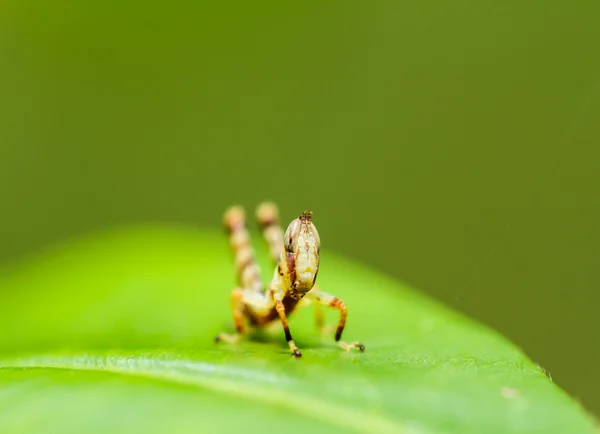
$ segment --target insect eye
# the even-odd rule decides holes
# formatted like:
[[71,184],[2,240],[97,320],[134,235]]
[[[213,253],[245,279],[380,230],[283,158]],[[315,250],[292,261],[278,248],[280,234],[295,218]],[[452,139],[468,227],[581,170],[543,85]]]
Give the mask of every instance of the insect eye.
[[288,227],[285,233],[284,238],[284,242],[285,250],[289,252],[294,252],[294,245],[299,233],[300,227],[301,225],[298,219],[292,221]]

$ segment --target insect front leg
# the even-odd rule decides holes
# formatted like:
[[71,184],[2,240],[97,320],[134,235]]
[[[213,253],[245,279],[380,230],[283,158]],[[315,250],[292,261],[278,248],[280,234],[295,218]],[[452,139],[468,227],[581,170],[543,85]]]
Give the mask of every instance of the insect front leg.
[[273,297],[275,304],[276,310],[279,316],[283,326],[286,340],[292,353],[296,358],[300,358],[302,355],[299,349],[294,342],[290,331],[287,316],[285,311],[285,307],[282,301],[282,295],[278,293],[274,293]]
[[362,353],[365,349],[364,345],[357,341],[349,343],[341,341],[342,334],[345,327],[347,316],[347,308],[344,302],[340,299],[323,291],[313,289],[309,292],[308,292],[306,296],[319,303],[330,307],[340,311],[340,317],[335,335],[335,339],[338,345],[347,351],[354,347],[359,349]]

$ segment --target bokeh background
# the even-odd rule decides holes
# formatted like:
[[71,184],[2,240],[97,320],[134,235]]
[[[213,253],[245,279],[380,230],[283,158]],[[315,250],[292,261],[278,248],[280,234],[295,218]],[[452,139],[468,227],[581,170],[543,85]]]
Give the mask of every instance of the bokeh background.
[[324,245],[386,272],[503,332],[550,372],[554,380],[599,415],[598,282],[600,144],[600,1],[486,1],[224,2],[207,6],[201,2],[75,1],[40,2],[11,0],[0,2],[0,262],[18,262],[46,246],[102,228],[155,221],[219,227],[223,210],[234,202],[252,208],[263,199],[277,200],[286,219],[312,208]]

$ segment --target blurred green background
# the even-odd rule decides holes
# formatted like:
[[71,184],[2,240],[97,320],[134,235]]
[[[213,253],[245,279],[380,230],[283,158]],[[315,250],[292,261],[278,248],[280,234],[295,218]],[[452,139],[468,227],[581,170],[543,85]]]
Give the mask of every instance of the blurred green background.
[[312,209],[325,246],[379,268],[503,332],[550,372],[554,380],[596,413],[600,413],[597,338],[599,217],[600,69],[600,1],[417,2],[223,2],[218,4],[139,2],[59,2],[3,1],[0,7],[0,258],[5,264],[21,260],[45,246],[101,228],[152,220],[219,227],[223,210],[234,202],[252,208],[263,199],[277,200],[287,221],[305,209]]

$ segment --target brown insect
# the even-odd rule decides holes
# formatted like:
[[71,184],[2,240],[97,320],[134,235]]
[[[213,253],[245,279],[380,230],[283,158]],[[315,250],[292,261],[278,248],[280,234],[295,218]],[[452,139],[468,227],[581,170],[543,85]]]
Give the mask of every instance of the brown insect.
[[[315,284],[319,268],[320,240],[318,232],[312,221],[312,212],[305,212],[291,222],[284,234],[279,222],[279,211],[273,203],[263,203],[258,207],[256,216],[264,237],[269,246],[270,255],[275,265],[274,275],[266,289],[261,282],[260,273],[245,224],[245,213],[242,207],[232,207],[224,214],[224,221],[235,258],[238,286],[231,294],[231,298],[236,334],[221,333],[215,338],[216,342],[223,341],[236,342],[244,332],[244,319],[252,326],[259,327],[264,326],[277,319],[281,321],[290,350],[295,357],[301,357],[301,353],[294,342],[288,324],[288,317],[296,308],[301,300],[315,301],[318,305],[326,305],[340,311],[340,316],[335,335],[335,340],[340,347],[346,350],[357,348],[362,352],[366,348],[359,342],[346,343],[341,340],[347,317],[347,308],[344,302],[338,298],[319,289]],[[321,329],[323,324],[322,312],[317,309],[317,324]]]

